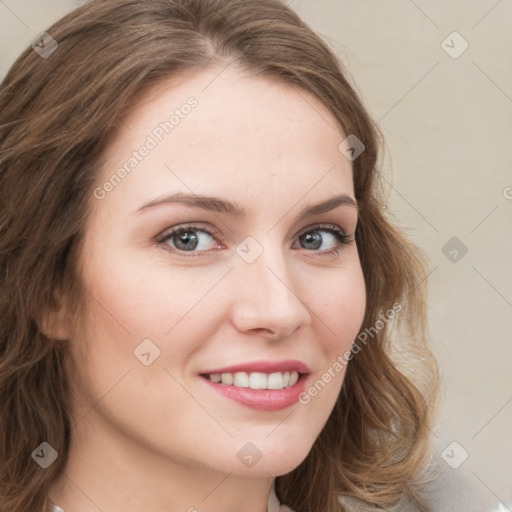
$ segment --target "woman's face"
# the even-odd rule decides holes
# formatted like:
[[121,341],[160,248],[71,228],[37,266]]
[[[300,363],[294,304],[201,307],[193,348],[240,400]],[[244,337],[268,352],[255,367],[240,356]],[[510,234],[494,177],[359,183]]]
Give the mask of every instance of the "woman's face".
[[[230,67],[211,69],[159,84],[127,116],[104,158],[104,165],[93,198],[80,257],[79,275],[88,306],[84,329],[74,328],[70,336],[73,357],[79,364],[73,377],[76,387],[74,422],[87,415],[87,423],[108,452],[149,453],[171,465],[250,476],[280,475],[291,471],[305,458],[331,413],[342,384],[345,369],[333,371],[337,358],[349,350],[361,327],[365,306],[365,286],[354,236],[357,221],[351,163],[337,147],[346,138],[327,109],[312,95],[270,78],[258,78]],[[331,379],[324,378],[314,397],[307,390],[330,369]],[[308,400],[297,401],[300,393],[306,393]]]

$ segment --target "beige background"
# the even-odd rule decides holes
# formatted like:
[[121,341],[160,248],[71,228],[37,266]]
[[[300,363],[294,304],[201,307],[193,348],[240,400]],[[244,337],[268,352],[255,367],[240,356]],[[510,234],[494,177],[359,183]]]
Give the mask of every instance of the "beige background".
[[[456,469],[446,468],[465,477],[476,492],[485,494],[506,511],[512,508],[512,379],[512,143],[512,0],[449,1],[397,0],[382,2],[375,0],[293,0],[289,3],[331,46],[346,65],[371,114],[385,133],[388,149],[385,162],[390,208],[406,233],[425,250],[430,260],[430,302],[432,334],[443,372],[444,406],[436,433],[442,450],[455,440],[458,444],[448,450],[453,466],[460,462],[467,451],[469,457]],[[0,0],[0,76],[4,74],[18,53],[39,33],[79,2],[59,0]],[[459,246],[443,248],[452,237],[457,237]],[[467,247],[467,253],[462,255],[460,243]],[[466,40],[468,48],[458,56]]]

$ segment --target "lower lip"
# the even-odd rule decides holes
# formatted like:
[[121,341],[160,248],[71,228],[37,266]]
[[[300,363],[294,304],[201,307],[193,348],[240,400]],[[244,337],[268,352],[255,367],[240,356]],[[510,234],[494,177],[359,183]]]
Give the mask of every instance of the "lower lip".
[[293,405],[298,402],[299,395],[304,392],[308,375],[302,374],[293,386],[277,390],[260,390],[229,385],[219,383],[215,383],[204,377],[200,377],[218,393],[230,399],[250,408],[265,411],[276,411],[284,409]]

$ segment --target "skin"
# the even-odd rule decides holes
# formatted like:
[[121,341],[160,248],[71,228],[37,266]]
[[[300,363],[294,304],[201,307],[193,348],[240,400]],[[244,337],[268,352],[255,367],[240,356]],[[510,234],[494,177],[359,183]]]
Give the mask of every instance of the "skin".
[[[86,292],[87,313],[82,327],[70,322],[66,310],[53,323],[56,334],[69,340],[77,369],[72,372],[73,424],[71,451],[64,475],[51,487],[50,498],[67,512],[119,512],[220,511],[265,512],[273,478],[291,471],[304,460],[327,420],[341,388],[344,372],[340,372],[306,406],[299,403],[278,412],[255,411],[211,391],[198,374],[201,370],[260,360],[300,359],[310,367],[309,385],[313,383],[351,346],[362,324],[366,300],[363,274],[355,241],[342,245],[330,234],[314,226],[329,223],[353,236],[357,222],[357,208],[347,205],[299,220],[300,210],[344,193],[354,199],[351,164],[337,148],[345,137],[324,105],[312,95],[269,77],[257,77],[232,65],[222,72],[219,66],[156,84],[132,109],[106,152],[99,187],[122,165],[161,121],[193,95],[199,103],[103,200],[92,198],[78,265],[80,281]],[[145,204],[166,194],[191,191],[239,203],[248,213],[238,218],[181,204],[164,204],[134,213]],[[197,227],[217,230],[218,239],[197,231],[201,244],[192,256],[176,248],[177,237],[156,243],[155,238],[167,229],[193,222]],[[254,262],[248,264],[236,252],[237,246],[250,235],[264,250]],[[143,339],[152,339],[161,355],[146,367],[133,354]],[[245,467],[236,454],[247,442],[253,443],[263,456],[253,467]],[[320,234],[321,248],[312,250],[299,236],[305,231]],[[326,254],[337,247],[338,254]]]

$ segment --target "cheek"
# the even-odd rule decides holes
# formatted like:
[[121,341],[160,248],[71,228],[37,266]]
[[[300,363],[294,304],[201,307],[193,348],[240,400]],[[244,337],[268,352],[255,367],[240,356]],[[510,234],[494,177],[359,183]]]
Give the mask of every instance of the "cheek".
[[77,330],[74,337],[77,360],[86,362],[91,372],[98,377],[100,391],[107,388],[128,369],[138,371],[146,369],[136,355],[149,353],[157,367],[175,368],[181,372],[182,367],[210,336],[222,318],[222,304],[214,301],[217,285],[227,270],[223,268],[198,269],[173,268],[160,262],[143,261],[139,258],[117,257],[111,252],[108,256],[104,251],[101,258],[91,257],[81,272],[82,283],[87,290],[85,330]]
[[106,318],[101,328],[113,327],[112,334],[118,333],[120,328],[126,333],[129,332],[134,341],[139,338],[154,337],[160,338],[190,315],[201,301],[222,277],[226,269],[207,269],[174,267],[162,258],[149,258],[137,253],[131,256],[129,249],[123,249],[116,254],[112,249],[109,255],[102,253],[101,259],[97,257],[98,251],[94,258],[89,259],[82,273],[82,282],[89,293],[87,298],[95,315]]
[[309,295],[311,308],[314,312],[315,337],[317,350],[322,353],[321,364],[305,390],[299,397],[299,403],[309,418],[316,418],[314,422],[309,421],[311,439],[315,440],[320,433],[334,407],[342,387],[347,367],[352,356],[351,351],[352,345],[360,330],[364,318],[366,303],[365,281],[359,263],[349,270],[340,272],[330,279],[323,281],[324,286],[319,286],[314,293]]
[[311,308],[317,316],[325,335],[322,339],[326,339],[324,347],[329,352],[340,352],[348,349],[358,334],[364,318],[366,303],[365,281],[359,264],[355,264],[349,271],[341,272],[329,279],[324,280],[324,286],[318,287],[314,295],[310,294]]

